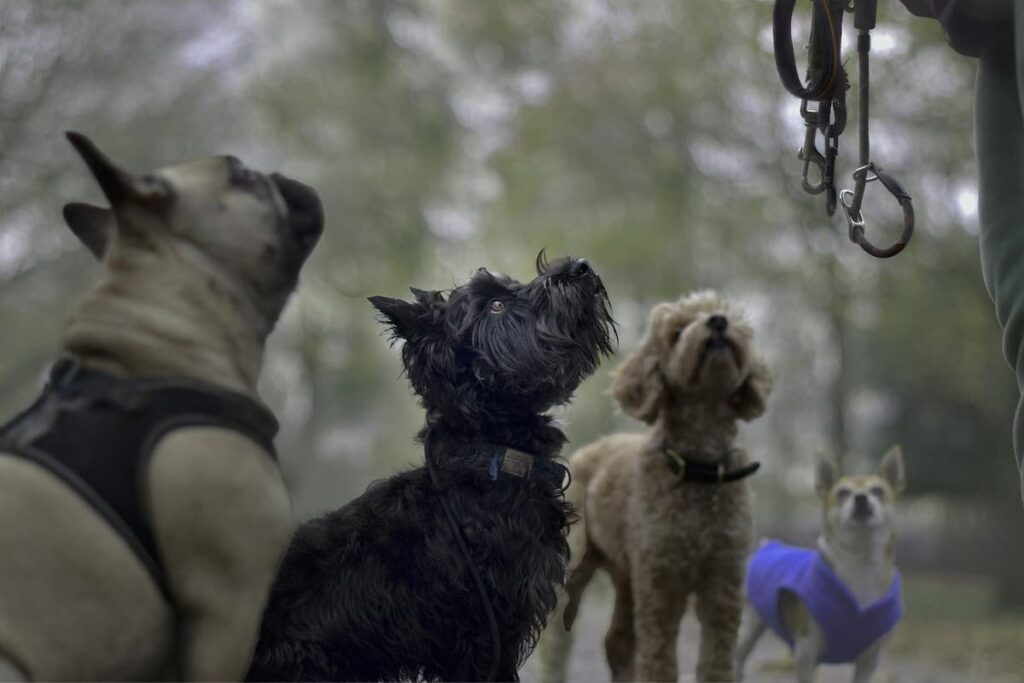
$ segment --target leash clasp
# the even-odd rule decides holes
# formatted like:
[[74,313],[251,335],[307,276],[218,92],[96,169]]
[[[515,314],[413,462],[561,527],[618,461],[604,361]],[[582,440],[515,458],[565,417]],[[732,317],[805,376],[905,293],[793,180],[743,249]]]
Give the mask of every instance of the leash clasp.
[[[873,163],[869,162],[856,169],[853,173],[855,184],[854,190],[844,189],[839,196],[847,219],[849,239],[860,246],[865,252],[877,258],[888,258],[899,254],[909,242],[913,234],[915,219],[912,199],[895,179]],[[887,248],[877,247],[866,237],[865,222],[861,206],[867,184],[878,180],[901,206],[903,213],[903,224],[902,231],[897,241]]]
[[[821,119],[821,102],[817,111],[811,111],[808,107],[808,99],[802,99],[800,113],[805,122],[805,138],[802,146],[798,151],[798,159],[803,161],[802,178],[801,185],[804,191],[813,195],[821,194],[826,188],[827,161],[825,155],[819,152],[816,146],[816,138]],[[810,169],[812,164],[818,169],[818,183],[813,183],[809,181]]]
[[[877,0],[813,0],[806,80],[801,80],[797,72],[791,32],[795,0],[775,0],[773,19],[773,39],[776,67],[784,88],[802,101],[800,111],[805,124],[804,141],[797,158],[803,162],[801,188],[811,195],[825,194],[827,216],[833,216],[838,203],[842,203],[848,226],[849,239],[875,258],[888,258],[901,252],[912,237],[915,220],[912,200],[896,180],[874,165],[870,158],[869,114],[869,74],[870,31],[876,27]],[[855,188],[837,194],[835,183],[835,166],[839,146],[838,142],[847,122],[846,92],[849,82],[841,60],[842,31],[845,11],[854,14],[854,26],[858,31],[860,167],[853,174]],[[876,247],[866,236],[865,221],[861,208],[866,185],[877,179],[899,203],[903,213],[903,227],[899,238],[889,247]],[[815,144],[819,130],[824,138],[824,148],[819,152]],[[811,170],[812,166],[817,169],[817,180]],[[815,102],[816,108],[809,108],[809,102]]]
[[[816,125],[807,121],[803,146],[798,151],[798,159],[804,161],[803,165],[801,186],[805,192],[814,195],[821,194],[826,188],[825,180],[826,174],[826,157],[819,152],[815,145],[816,133]],[[818,180],[815,184],[809,181],[810,169],[812,163],[818,170]]]
[[[812,112],[808,107],[808,100],[804,99],[801,104],[800,113],[805,122],[805,136],[803,145],[798,152],[798,158],[804,162],[802,171],[801,188],[810,195],[826,194],[826,210],[828,215],[833,215],[836,207],[835,171],[835,162],[838,155],[838,137],[845,123],[845,114],[839,115],[845,111],[839,100],[827,100],[818,103],[818,109]],[[822,131],[824,143],[824,153],[818,151],[816,144],[818,130]],[[811,182],[809,177],[812,164],[818,171],[818,182]],[[835,121],[832,120],[832,109],[836,109]]]

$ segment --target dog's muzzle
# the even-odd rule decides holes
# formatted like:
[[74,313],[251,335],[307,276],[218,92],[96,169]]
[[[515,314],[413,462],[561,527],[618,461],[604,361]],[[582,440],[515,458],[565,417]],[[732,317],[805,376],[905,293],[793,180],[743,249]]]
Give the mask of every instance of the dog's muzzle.
[[275,172],[270,178],[286,203],[288,213],[286,218],[289,237],[294,241],[300,253],[300,259],[304,260],[312,251],[323,231],[324,223],[324,214],[321,200],[313,188]]
[[734,340],[723,330],[712,328],[712,331],[704,345],[701,354],[700,361],[702,365],[710,353],[718,351],[726,351],[730,353],[737,366],[741,366],[741,360],[739,355],[739,351]]
[[859,521],[867,521],[873,517],[873,510],[866,494],[859,493],[854,496],[852,517]]

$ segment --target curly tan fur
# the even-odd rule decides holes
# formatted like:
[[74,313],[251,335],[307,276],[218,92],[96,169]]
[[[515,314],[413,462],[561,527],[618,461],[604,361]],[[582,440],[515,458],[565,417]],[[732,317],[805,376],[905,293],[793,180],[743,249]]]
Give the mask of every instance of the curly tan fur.
[[608,570],[617,591],[613,618],[604,644],[614,680],[675,681],[678,676],[675,647],[680,623],[690,594],[695,595],[702,636],[697,668],[698,681],[732,681],[732,660],[741,613],[744,564],[752,541],[751,501],[747,479],[728,484],[682,483],[669,468],[661,450],[663,443],[692,460],[716,462],[727,452],[729,470],[748,463],[747,454],[734,447],[738,420],[751,420],[763,414],[772,379],[765,362],[753,348],[751,329],[740,313],[713,292],[702,291],[653,308],[646,337],[616,373],[611,392],[626,413],[651,425],[645,433],[610,435],[577,451],[570,460],[575,480],[584,490],[586,550],[569,581],[565,621],[571,625],[583,589],[597,568]]

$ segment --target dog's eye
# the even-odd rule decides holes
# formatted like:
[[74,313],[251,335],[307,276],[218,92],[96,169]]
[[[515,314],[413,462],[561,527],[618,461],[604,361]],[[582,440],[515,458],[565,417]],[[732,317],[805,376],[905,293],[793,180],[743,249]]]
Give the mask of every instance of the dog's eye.
[[880,499],[884,499],[886,493],[884,488],[880,486],[874,486],[869,489],[869,493],[873,496]]
[[841,488],[836,491],[836,498],[839,500],[843,500],[849,497],[851,493],[850,489],[845,488]]
[[490,302],[489,311],[494,314],[500,314],[506,311],[506,305],[501,299],[495,299]]

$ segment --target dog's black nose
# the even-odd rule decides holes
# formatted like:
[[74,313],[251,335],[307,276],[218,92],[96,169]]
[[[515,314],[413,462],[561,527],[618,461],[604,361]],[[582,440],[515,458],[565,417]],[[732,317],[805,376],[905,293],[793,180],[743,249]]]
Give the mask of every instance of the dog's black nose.
[[583,277],[592,271],[588,261],[585,259],[579,259],[574,261],[570,267],[569,272],[570,276],[576,278]]
[[854,505],[854,515],[858,517],[865,516],[871,513],[871,508],[867,494],[862,492],[854,495],[853,501]]
[[324,229],[324,210],[320,199],[314,188],[277,173],[273,173],[270,177],[280,193],[288,209],[288,222],[292,235],[299,243],[304,252],[303,258],[309,255]]
[[718,332],[724,332],[728,326],[728,321],[725,316],[716,314],[711,316],[707,321],[707,326],[711,329]]

